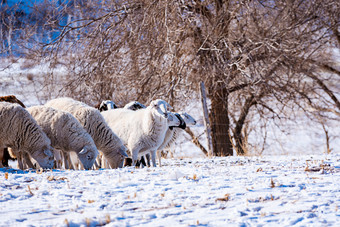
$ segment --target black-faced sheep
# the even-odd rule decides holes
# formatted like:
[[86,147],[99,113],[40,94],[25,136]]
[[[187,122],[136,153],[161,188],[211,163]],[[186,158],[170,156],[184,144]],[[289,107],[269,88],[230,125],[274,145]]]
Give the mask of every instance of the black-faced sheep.
[[123,140],[131,153],[133,166],[135,166],[137,159],[144,154],[151,153],[152,162],[154,167],[156,166],[156,149],[162,144],[166,132],[169,126],[168,121],[168,113],[167,108],[171,106],[163,100],[158,99],[151,102],[149,106],[145,109],[141,109],[137,111],[134,111],[126,109],[117,109],[101,112],[104,118],[113,131]]
[[124,106],[124,109],[129,109],[135,111],[141,109],[145,109],[146,107],[146,106],[137,101],[133,101],[129,103]]
[[105,100],[95,106],[95,108],[99,110],[100,112],[109,110],[110,109],[114,109],[118,108],[116,104],[113,101],[109,100]]
[[187,127],[187,125],[194,125],[196,124],[196,120],[191,116],[188,114],[184,112],[178,112],[180,113],[175,113],[176,117],[180,120],[180,125],[178,126],[170,126],[166,133],[164,140],[160,147],[158,148],[157,153],[159,164],[161,167],[161,154],[162,150],[166,148],[170,149],[172,145],[176,140],[179,133]]

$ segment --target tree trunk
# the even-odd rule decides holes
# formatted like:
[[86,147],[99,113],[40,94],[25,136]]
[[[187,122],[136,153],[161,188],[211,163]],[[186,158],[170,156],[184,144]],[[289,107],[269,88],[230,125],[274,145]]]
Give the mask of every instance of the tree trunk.
[[214,91],[210,91],[210,94],[213,94],[211,98],[211,112],[210,119],[212,130],[212,135],[213,151],[215,156],[233,156],[233,147],[231,142],[229,130],[230,124],[228,113],[228,104],[227,106],[228,95],[226,91],[223,91],[218,94],[219,92]]
[[245,121],[251,107],[252,106],[256,103],[254,95],[251,95],[246,101],[243,107],[240,115],[235,127],[234,133],[234,137],[236,150],[238,155],[243,155],[247,153],[246,145],[245,142],[246,142],[245,139],[242,134],[242,130],[245,123]]

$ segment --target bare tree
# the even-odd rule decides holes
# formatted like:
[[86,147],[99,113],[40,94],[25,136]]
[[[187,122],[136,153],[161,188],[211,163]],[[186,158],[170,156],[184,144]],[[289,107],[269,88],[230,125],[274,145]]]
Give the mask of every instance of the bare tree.
[[134,99],[145,103],[157,97],[165,98],[178,109],[187,97],[198,97],[198,85],[202,80],[206,85],[210,101],[210,117],[214,151],[217,156],[233,155],[233,149],[239,154],[247,153],[249,129],[254,119],[260,119],[264,122],[268,121],[292,119],[297,111],[303,111],[312,121],[327,120],[339,115],[340,109],[338,97],[339,72],[329,52],[334,48],[339,48],[339,4],[336,0],[290,1],[231,0],[225,1],[214,0],[208,1],[187,0],[175,1],[107,1],[101,2],[75,1],[74,5],[65,5],[58,12],[51,11],[42,27],[49,31],[54,30],[61,31],[42,44],[42,52],[36,52],[41,56],[48,56],[52,66],[62,64],[68,73],[62,78],[59,92],[93,104],[103,99],[113,99],[120,105]]

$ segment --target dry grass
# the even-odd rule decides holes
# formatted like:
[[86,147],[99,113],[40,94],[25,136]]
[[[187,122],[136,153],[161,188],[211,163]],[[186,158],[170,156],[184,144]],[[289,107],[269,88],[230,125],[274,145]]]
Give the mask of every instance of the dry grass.
[[220,198],[218,198],[214,201],[218,202],[216,201],[221,201],[226,202],[230,200],[230,194],[226,193],[228,194],[226,194],[222,197]]
[[269,187],[274,188],[275,186],[275,184],[272,178],[271,179],[271,186]]

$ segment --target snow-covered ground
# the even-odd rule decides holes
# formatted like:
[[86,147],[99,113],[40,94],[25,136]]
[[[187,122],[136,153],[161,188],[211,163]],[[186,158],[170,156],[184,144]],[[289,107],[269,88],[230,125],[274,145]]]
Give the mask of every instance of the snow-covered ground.
[[325,155],[283,156],[206,158],[192,159],[165,159],[163,167],[136,169],[131,167],[113,170],[105,169],[85,171],[57,170],[43,172],[23,171],[11,168],[0,168],[0,226],[164,226],[323,226],[340,226],[340,153]]

